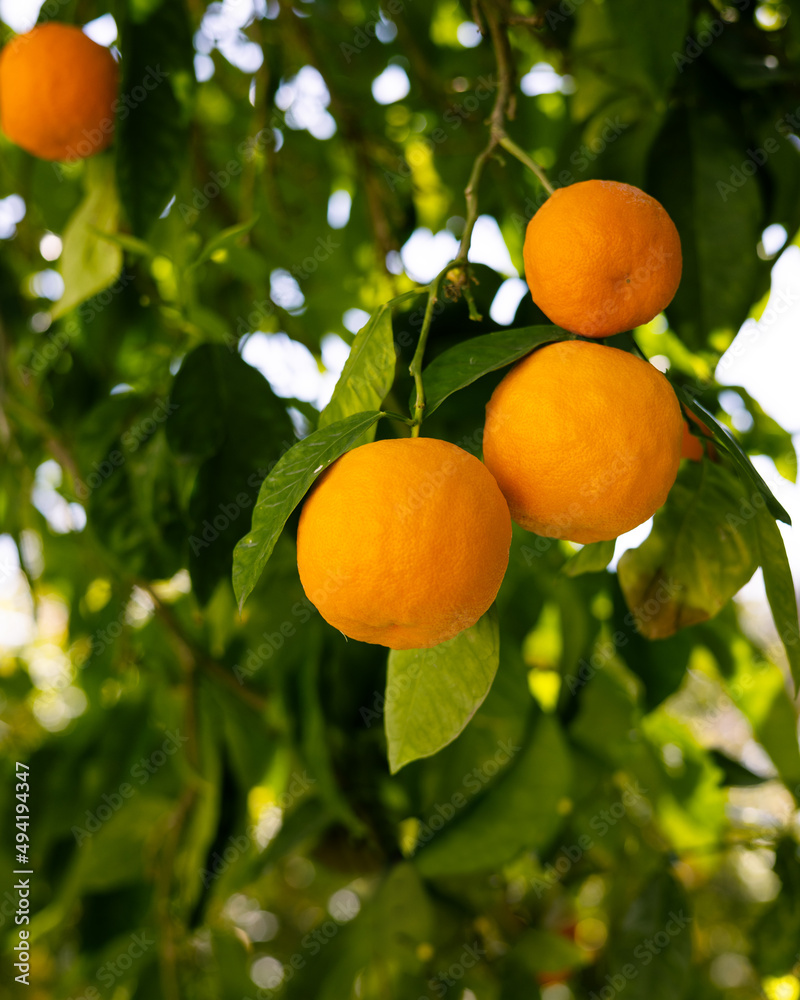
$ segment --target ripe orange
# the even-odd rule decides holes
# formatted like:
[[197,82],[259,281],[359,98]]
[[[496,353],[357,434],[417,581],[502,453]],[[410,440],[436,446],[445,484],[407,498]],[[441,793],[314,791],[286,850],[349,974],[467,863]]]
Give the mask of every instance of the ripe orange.
[[[705,452],[712,460],[716,460],[717,452],[713,442],[700,439],[691,432],[688,422],[684,419],[681,457],[694,461],[701,461]],[[711,437],[711,430],[690,411],[685,411],[691,421],[699,427],[703,434]]]
[[683,420],[682,435],[681,458],[685,458],[693,461],[700,461],[704,454],[704,449],[703,442],[691,433],[687,421]]
[[669,304],[678,288],[682,266],[680,238],[673,222],[660,203],[635,186],[611,181],[589,180],[556,190],[528,223],[523,252],[526,278],[535,302],[553,323],[586,337],[606,337],[647,323]]
[[585,543],[611,539],[647,520],[664,501],[677,475],[681,452],[682,418],[676,395],[666,378],[654,366],[622,350],[584,341],[566,341],[544,346],[520,362],[500,383],[489,402],[484,435],[484,461],[502,489],[514,520],[537,534]]
[[77,27],[49,21],[14,39],[5,46],[0,54],[0,125],[10,140],[35,156],[49,160],[73,160],[89,156],[105,148],[112,140],[118,79],[117,65],[109,50],[90,39]]
[[507,568],[511,536],[509,509],[492,475],[478,459],[449,442],[428,438],[382,440],[358,447],[341,457],[322,475],[303,506],[298,532],[298,567],[304,591],[326,621],[351,638],[399,649],[430,647],[446,641],[476,622],[492,604]]

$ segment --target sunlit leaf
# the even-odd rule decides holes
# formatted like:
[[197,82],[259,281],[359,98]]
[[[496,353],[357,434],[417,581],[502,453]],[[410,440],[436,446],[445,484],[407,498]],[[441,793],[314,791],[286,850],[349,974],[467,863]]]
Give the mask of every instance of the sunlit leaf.
[[454,740],[462,731],[486,697],[499,665],[499,629],[496,612],[492,608],[473,626],[449,641],[428,649],[391,651],[389,655],[385,717],[390,768],[394,773],[412,760],[432,755]]

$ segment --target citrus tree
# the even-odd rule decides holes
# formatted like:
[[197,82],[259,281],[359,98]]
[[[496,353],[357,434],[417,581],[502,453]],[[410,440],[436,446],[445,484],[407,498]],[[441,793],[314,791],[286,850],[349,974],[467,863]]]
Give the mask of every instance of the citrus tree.
[[[540,0],[454,2],[284,0],[52,0],[1,7],[6,45],[0,53],[0,335],[0,616],[3,987],[34,998],[490,1000],[797,999],[800,940],[797,804],[800,776],[795,689],[800,677],[798,606],[782,536],[791,519],[777,496],[798,466],[792,438],[743,387],[721,385],[730,358],[761,364],[769,331],[795,300],[769,294],[775,231],[790,241],[800,226],[800,20],[789,4],[743,0]],[[734,596],[760,570],[771,623],[745,623]],[[655,514],[646,538],[615,540]]]

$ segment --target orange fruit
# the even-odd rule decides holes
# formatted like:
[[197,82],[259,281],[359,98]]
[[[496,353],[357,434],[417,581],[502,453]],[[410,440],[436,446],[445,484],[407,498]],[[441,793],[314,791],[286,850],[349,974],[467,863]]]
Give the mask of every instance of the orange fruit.
[[319,479],[301,511],[297,542],[298,569],[305,593],[326,621],[349,637],[398,649],[430,647],[451,638],[477,621],[492,604],[507,568],[511,536],[511,521],[507,505],[491,473],[476,457],[448,442],[429,438],[383,440],[360,446],[338,459]]
[[681,457],[694,461],[700,461],[704,454],[704,448],[703,443],[695,436],[690,431],[688,423],[684,419],[683,423]]
[[[717,453],[714,444],[710,441],[704,441],[693,434],[687,421],[684,419],[681,457],[694,461],[701,461],[705,452],[712,460],[716,459]],[[711,430],[689,410],[684,411],[692,422],[699,427],[702,433],[711,438]]]
[[526,277],[534,301],[554,324],[587,337],[606,337],[649,322],[670,303],[678,287],[682,268],[680,239],[676,227],[660,203],[636,187],[612,181],[590,180],[556,190],[528,223],[523,251]]
[[89,156],[105,148],[112,140],[118,81],[117,65],[109,50],[93,41],[77,27],[49,21],[10,41],[0,53],[0,124],[9,140],[36,156],[48,160],[73,160]]
[[682,416],[676,395],[662,372],[636,356],[612,347],[577,340],[549,344],[526,357],[501,381],[488,404],[484,438],[484,461],[497,480],[516,522],[537,534],[584,543],[612,539],[647,520],[664,501],[677,475],[681,452]]

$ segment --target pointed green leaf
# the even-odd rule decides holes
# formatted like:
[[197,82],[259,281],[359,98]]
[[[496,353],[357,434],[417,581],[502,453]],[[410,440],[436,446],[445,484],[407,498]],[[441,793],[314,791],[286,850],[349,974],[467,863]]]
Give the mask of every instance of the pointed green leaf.
[[587,544],[563,565],[562,571],[565,575],[573,577],[592,572],[600,572],[606,569],[614,555],[616,539],[601,541]]
[[[120,33],[121,41],[123,76],[121,90],[126,96],[143,92],[145,97],[130,100],[126,116],[119,115],[115,141],[117,179],[123,205],[135,237],[144,238],[176,192],[182,168],[188,157],[192,98],[195,85],[191,21],[184,0],[162,4],[140,22],[130,21]],[[184,221],[192,221],[198,210],[190,205],[178,205],[172,211],[180,211]]]
[[791,570],[786,553],[785,546],[778,526],[768,512],[761,509],[756,519],[759,549],[759,560],[762,567],[766,593],[776,628],[784,646],[796,689],[800,688],[800,628],[798,624],[798,610]]
[[477,623],[454,638],[430,649],[394,650],[389,653],[385,716],[385,721],[390,769],[394,773],[411,761],[434,754],[454,740],[461,732],[486,698],[499,664],[499,627],[495,610],[491,609]]
[[[558,721],[552,716],[540,716],[528,745],[521,748],[507,741],[498,743],[498,752],[517,754],[518,758],[487,795],[479,800],[471,811],[462,814],[433,838],[417,855],[417,867],[424,876],[450,875],[497,869],[525,849],[542,850],[556,834],[562,820],[559,810],[560,801],[570,794],[572,775],[570,754]],[[462,785],[468,795],[480,790],[480,782],[470,774]],[[478,773],[483,762],[478,762]]]
[[225,249],[230,245],[235,244],[238,239],[252,229],[258,220],[257,215],[248,221],[228,228],[218,233],[205,245],[196,258],[189,266],[190,270],[198,267],[210,259],[215,252]]
[[336,385],[331,399],[319,417],[319,428],[325,427],[352,414],[379,408],[391,389],[395,373],[396,355],[393,337],[391,302],[381,306],[357,334],[341,375]]
[[555,341],[574,339],[572,335],[554,325],[528,327],[483,335],[463,342],[444,352],[422,371],[426,400],[425,415],[430,416],[449,396],[471,384],[484,375],[507,366],[525,356],[538,346]]
[[642,545],[623,554],[617,569],[619,582],[639,630],[649,638],[665,638],[681,628],[713,617],[749,580],[757,567],[759,546],[755,521],[746,488],[734,474],[723,466],[709,462],[684,464],[664,506],[656,513],[651,533]]
[[253,514],[251,531],[235,546],[233,566],[233,586],[240,609],[253,589],[288,518],[320,473],[352,446],[381,416],[380,412],[373,411],[354,415],[313,433],[287,451],[262,484]]
[[123,254],[119,247],[110,244],[101,237],[103,233],[115,233],[119,222],[120,209],[111,160],[106,157],[95,157],[86,163],[86,195],[72,216],[64,231],[63,248],[59,268],[64,281],[64,293],[50,310],[54,320],[64,315],[114,282],[122,270]]
[[713,415],[694,399],[690,392],[682,392],[683,401],[690,410],[708,426],[716,444],[723,448],[743,475],[752,483],[758,493],[762,495],[770,512],[774,518],[791,526],[792,521],[789,515],[772,493],[768,486],[753,465],[748,456],[727,428],[720,424]]

